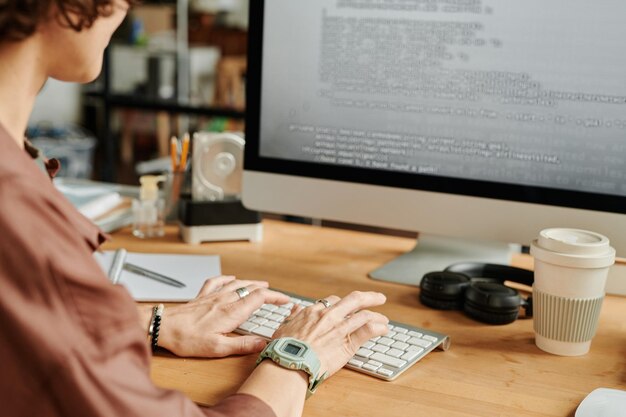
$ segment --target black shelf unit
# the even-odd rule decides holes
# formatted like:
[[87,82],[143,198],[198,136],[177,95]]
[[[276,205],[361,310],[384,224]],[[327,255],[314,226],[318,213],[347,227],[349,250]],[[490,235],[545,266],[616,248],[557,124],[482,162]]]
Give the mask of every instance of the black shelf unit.
[[198,106],[180,103],[174,100],[169,100],[153,99],[124,94],[109,94],[108,96],[102,92],[90,91],[92,92],[85,92],[85,97],[100,99],[105,99],[111,108],[129,108],[156,111],[165,111],[169,113],[180,114],[186,114],[210,116],[223,117],[241,119],[245,118],[245,112],[227,108]]
[[[204,106],[194,105],[181,100],[172,99],[166,100],[154,97],[126,94],[113,94],[111,79],[111,59],[110,48],[106,48],[104,56],[102,73],[98,82],[85,88],[82,95],[86,103],[97,106],[96,114],[95,133],[102,158],[102,164],[99,174],[101,180],[109,182],[116,182],[116,165],[118,149],[118,142],[114,136],[111,128],[112,114],[115,109],[135,109],[149,111],[164,111],[171,114],[219,117],[241,120],[245,119],[245,111],[212,106]],[[177,43],[186,45],[182,51],[177,51],[178,74],[185,74],[188,69],[188,53],[186,49],[188,45],[188,37],[187,39],[189,0],[146,0],[142,4],[168,4],[175,5],[177,9]],[[188,93],[188,84],[186,89],[179,90],[183,97]]]
[[101,113],[101,128],[95,130],[102,158],[102,164],[99,175],[102,181],[111,182],[116,182],[116,165],[118,149],[118,143],[112,132],[111,126],[112,114],[115,109],[136,109],[150,111],[163,111],[173,114],[179,114],[216,117],[223,117],[241,120],[245,118],[245,112],[227,108],[200,106],[179,102],[175,100],[166,100],[127,94],[113,94],[111,90],[110,57],[108,49],[105,53],[100,89],[94,90],[85,90],[83,94],[84,98],[99,105]]

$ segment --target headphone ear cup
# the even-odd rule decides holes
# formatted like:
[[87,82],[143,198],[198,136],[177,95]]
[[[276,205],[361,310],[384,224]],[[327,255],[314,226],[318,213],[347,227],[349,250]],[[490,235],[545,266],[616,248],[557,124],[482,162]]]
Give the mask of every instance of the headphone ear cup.
[[421,303],[426,306],[434,309],[443,310],[463,310],[463,299],[461,298],[457,300],[443,300],[432,297],[430,297],[422,292],[420,292],[419,298]]
[[442,271],[425,274],[420,283],[420,301],[425,305],[432,308],[443,310],[462,310],[463,306],[465,290],[470,285],[470,278],[462,274]]
[[482,282],[479,282],[470,284],[466,290],[465,297],[464,310],[467,315],[475,319],[488,324],[507,324],[516,320],[519,314],[519,308],[522,302],[521,296],[516,290],[498,283]]
[[473,306],[469,303],[465,303],[463,309],[466,314],[470,317],[479,321],[487,324],[498,325],[508,324],[514,322],[518,317],[518,312],[499,313],[489,312]]

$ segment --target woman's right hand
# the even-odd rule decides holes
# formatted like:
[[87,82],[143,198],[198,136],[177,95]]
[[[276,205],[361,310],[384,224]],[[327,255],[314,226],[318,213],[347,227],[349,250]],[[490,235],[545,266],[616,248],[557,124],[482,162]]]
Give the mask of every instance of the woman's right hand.
[[285,322],[274,334],[273,338],[291,337],[308,343],[316,353],[321,363],[321,374],[328,371],[328,376],[334,374],[348,362],[360,347],[364,343],[371,338],[384,335],[388,332],[388,320],[384,315],[367,310],[366,308],[382,305],[387,299],[383,294],[375,292],[362,292],[354,291],[342,299],[334,295],[324,298],[331,304],[327,309],[323,303],[318,302],[306,308],[296,308]]

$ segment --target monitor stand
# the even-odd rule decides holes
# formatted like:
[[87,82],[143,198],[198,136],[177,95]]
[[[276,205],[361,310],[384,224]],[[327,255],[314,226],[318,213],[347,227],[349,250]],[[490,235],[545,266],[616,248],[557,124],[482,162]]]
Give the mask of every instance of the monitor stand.
[[369,273],[370,278],[386,281],[418,286],[423,275],[432,271],[441,271],[451,264],[459,262],[476,262],[493,263],[510,265],[513,254],[521,251],[521,245],[509,244],[497,242],[468,240],[420,234],[416,246],[410,251]]

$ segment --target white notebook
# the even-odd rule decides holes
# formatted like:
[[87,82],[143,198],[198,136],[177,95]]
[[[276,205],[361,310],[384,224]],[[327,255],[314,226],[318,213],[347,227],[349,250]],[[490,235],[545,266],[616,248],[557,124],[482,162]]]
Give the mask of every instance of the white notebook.
[[[153,280],[126,270],[122,270],[118,283],[125,286],[136,301],[187,301],[195,298],[206,279],[221,275],[220,256],[212,255],[153,254],[148,254],[128,252],[126,258],[126,262],[131,263],[169,277],[184,283],[187,287],[179,288]],[[96,252],[94,256],[107,275],[116,251],[106,251],[104,252]]]

